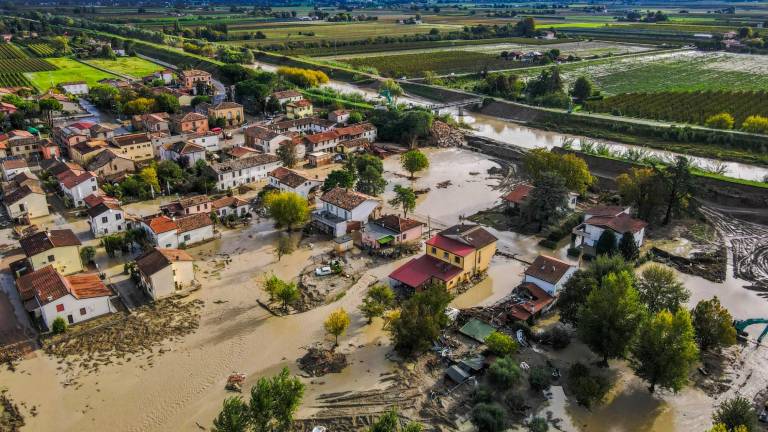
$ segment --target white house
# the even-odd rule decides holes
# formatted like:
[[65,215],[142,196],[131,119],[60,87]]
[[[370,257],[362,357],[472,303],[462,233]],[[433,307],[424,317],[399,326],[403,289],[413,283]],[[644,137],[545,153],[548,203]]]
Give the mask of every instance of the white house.
[[307,198],[312,190],[321,185],[322,181],[309,179],[294,171],[283,167],[278,167],[278,168],[269,173],[268,182],[269,185],[281,191],[286,191],[295,193],[305,198]]
[[319,229],[337,237],[343,236],[355,228],[363,225],[380,207],[380,202],[375,198],[359,192],[348,190],[338,187],[327,192],[318,200],[317,209],[313,214],[313,222]]
[[284,91],[278,91],[271,94],[270,98],[275,99],[281,106],[287,103],[296,102],[303,99],[302,94],[295,90],[286,90]]
[[141,221],[141,226],[147,233],[149,238],[154,245],[163,248],[177,248],[181,246],[187,246],[208,240],[214,237],[213,221],[210,219],[210,215],[206,213],[197,213],[182,217],[154,216],[146,218]]
[[205,161],[206,149],[190,141],[180,141],[163,145],[160,149],[160,158],[163,160],[169,160],[177,162],[182,166],[189,168],[194,166],[200,160]]
[[237,216],[242,217],[248,214],[250,210],[250,206],[248,202],[240,198],[233,196],[226,196],[212,202],[212,208],[220,218],[233,214]]
[[209,214],[205,213],[199,213],[176,219],[178,242],[179,247],[182,247],[202,242],[214,238],[214,226]]
[[375,142],[377,135],[377,129],[372,123],[361,123],[335,129],[337,130],[342,141],[363,138],[367,139],[370,142]]
[[89,92],[89,87],[85,81],[78,81],[72,82],[60,83],[59,86],[64,93],[72,95],[87,95]]
[[208,132],[204,133],[200,133],[192,134],[185,136],[190,143],[195,144],[205,149],[205,151],[212,152],[221,150],[220,143],[220,139],[219,135],[213,132]]
[[336,123],[345,124],[349,119],[350,115],[350,111],[343,109],[331,111],[328,114],[328,119]]
[[98,191],[98,187],[97,178],[91,173],[87,171],[79,172],[70,170],[58,176],[61,191],[70,198],[71,202],[74,207],[79,207],[84,205],[84,198]]
[[553,257],[543,255],[539,255],[526,270],[524,276],[523,283],[533,283],[553,297],[557,295],[564,285],[576,271],[577,267]]
[[275,154],[281,143],[287,141],[291,141],[291,137],[287,135],[273,131],[261,126],[252,126],[245,130],[245,138],[244,140],[245,146],[259,150],[263,153],[268,154]]
[[177,226],[174,219],[167,216],[161,215],[159,216],[151,216],[141,220],[141,226],[147,233],[149,240],[155,245],[162,248],[177,248],[178,246]]
[[49,213],[45,192],[39,186],[33,185],[25,185],[3,195],[3,204],[9,217],[15,219],[24,217],[31,219],[48,215]]
[[181,292],[185,289],[199,285],[195,279],[194,260],[187,252],[177,249],[155,248],[136,258],[136,262],[139,273],[139,285],[155,300],[170,296]]
[[51,264],[38,270],[21,276],[16,282],[17,289],[24,305],[35,317],[41,319],[48,329],[52,328],[53,321],[58,317],[62,317],[69,324],[74,324],[116,311],[109,299],[114,295],[113,291],[104,284],[97,273],[80,273],[62,277]]
[[109,201],[104,201],[97,205],[92,207],[87,210],[91,231],[96,238],[125,231],[126,227],[125,214],[121,207],[116,203]]
[[644,233],[648,222],[633,218],[630,214],[630,208],[618,206],[600,206],[589,209],[585,211],[584,222],[573,230],[575,237],[575,246],[581,245],[582,247],[587,246],[585,252],[591,253],[605,230],[611,230],[615,234],[617,246],[624,233],[631,232],[638,247],[643,245],[644,237]]
[[2,177],[4,181],[11,181],[16,175],[24,172],[31,173],[31,171],[25,159],[18,158],[20,159],[7,159],[0,162],[0,168],[2,171]]
[[306,134],[324,132],[336,127],[336,123],[330,120],[320,118],[316,116],[311,117],[304,117],[299,119],[287,120],[273,123],[266,126],[272,131],[285,134],[289,132],[293,132],[306,133]]
[[337,144],[343,140],[337,128],[327,131],[305,136],[304,139],[307,151],[314,152],[322,151],[323,152],[330,152],[334,150]]
[[219,163],[215,163],[210,166],[217,178],[217,188],[222,191],[235,187],[255,182],[267,178],[269,172],[270,172],[283,164],[277,156],[270,154],[262,154],[240,159],[234,159]]

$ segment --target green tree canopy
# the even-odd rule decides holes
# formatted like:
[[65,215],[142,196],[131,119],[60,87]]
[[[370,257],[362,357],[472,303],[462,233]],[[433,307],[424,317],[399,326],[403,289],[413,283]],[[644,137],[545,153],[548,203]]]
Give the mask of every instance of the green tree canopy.
[[646,312],[644,306],[640,301],[637,292],[632,285],[632,278],[626,271],[616,274],[610,274],[604,277],[600,285],[590,293],[579,317],[579,334],[582,339],[592,350],[603,358],[603,365],[607,366],[608,358],[624,358],[636,332],[638,323],[644,318]]
[[394,189],[395,197],[388,202],[394,207],[399,206],[403,209],[403,216],[407,218],[408,211],[414,211],[416,204],[416,195],[413,189],[409,187],[405,187],[400,185],[395,185]]
[[745,428],[747,432],[754,432],[758,430],[756,419],[757,415],[751,401],[741,396],[737,396],[727,400],[720,405],[713,415],[713,419],[716,423],[720,423],[724,425],[728,431],[734,431],[739,427]]
[[290,231],[293,227],[304,224],[309,220],[310,210],[307,200],[298,194],[291,192],[274,192],[267,194],[265,201],[265,206],[278,225],[286,228]]
[[711,116],[706,119],[705,124],[708,127],[718,129],[733,129],[735,121],[732,115],[726,112],[721,113],[717,114]]
[[631,349],[632,353],[630,364],[637,375],[649,383],[649,390],[653,393],[657,385],[670,390],[677,392],[688,382],[688,375],[693,365],[698,360],[698,349],[694,340],[694,332],[690,316],[687,310],[681,308],[673,313],[667,310],[662,310],[643,322],[640,326],[637,338]]
[[696,340],[701,351],[704,352],[712,350],[718,351],[722,348],[736,344],[736,331],[732,324],[733,318],[729,311],[721,305],[719,300],[716,296],[711,299],[699,301],[692,312],[692,318],[696,336]]
[[666,309],[669,311],[674,312],[686,303],[690,297],[690,293],[677,278],[675,272],[670,268],[657,264],[651,264],[644,268],[635,285],[641,300],[647,307],[650,313],[656,313]]
[[406,357],[411,357],[430,348],[434,340],[438,338],[442,329],[448,324],[448,319],[444,312],[451,299],[451,295],[442,285],[431,285],[425,289],[414,294],[402,304],[400,314],[391,322],[389,329],[397,352]]
[[429,167],[429,161],[426,155],[418,149],[413,149],[401,155],[401,164],[403,168],[410,173],[410,177],[413,178],[415,173],[423,170]]
[[322,187],[322,190],[326,192],[336,187],[347,188],[353,188],[356,181],[356,172],[348,169],[341,170],[332,170],[326,178]]
[[560,218],[568,203],[568,191],[565,184],[565,180],[557,173],[553,171],[541,173],[534,181],[535,188],[530,192],[529,197],[524,208],[524,213],[528,215],[529,219],[538,222],[539,231],[553,223]]
[[592,95],[594,91],[594,87],[592,83],[588,78],[584,76],[580,76],[575,80],[573,85],[571,89],[571,94],[577,101],[582,102],[588,98]]
[[542,176],[545,172],[555,172],[563,178],[568,189],[582,194],[586,192],[587,188],[592,184],[594,180],[584,160],[572,154],[561,154],[552,152],[542,148],[538,148],[530,151],[525,157],[523,163],[525,171],[534,181]]
[[227,398],[224,402],[222,410],[214,421],[212,431],[217,432],[288,432],[291,427],[294,415],[299,406],[304,393],[304,386],[298,378],[289,376],[288,368],[283,368],[279,374],[271,378],[261,377],[251,389],[250,394],[250,400],[247,404],[239,397]]
[[617,243],[617,239],[615,233],[610,229],[604,229],[599,238],[595,246],[595,252],[597,256],[604,255],[614,255],[618,250]]
[[324,322],[325,331],[335,337],[334,347],[338,345],[338,337],[346,331],[350,324],[350,319],[348,313],[343,308],[339,308],[331,313]]
[[559,296],[557,306],[560,311],[560,320],[565,323],[571,324],[577,327],[580,311],[586,302],[589,295],[598,285],[597,279],[589,271],[579,270],[572,275],[572,276],[565,284]]

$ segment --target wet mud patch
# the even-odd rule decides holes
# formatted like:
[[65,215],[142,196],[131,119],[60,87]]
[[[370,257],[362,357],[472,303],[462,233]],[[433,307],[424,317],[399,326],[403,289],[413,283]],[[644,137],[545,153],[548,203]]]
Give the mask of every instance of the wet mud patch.
[[0,393],[0,431],[15,432],[20,431],[25,424],[25,419],[18,406],[14,403],[5,390]]
[[[65,372],[98,373],[100,368],[112,364],[120,365],[136,356],[148,353],[147,366],[152,366],[154,355],[165,353],[162,347],[156,353],[152,350],[162,343],[175,341],[197,330],[203,301],[197,300],[163,299],[136,309],[131,313],[117,313],[76,326],[64,334],[52,336],[43,341],[43,349],[47,354],[59,359],[59,369]],[[64,385],[73,385],[75,381],[67,381]]]

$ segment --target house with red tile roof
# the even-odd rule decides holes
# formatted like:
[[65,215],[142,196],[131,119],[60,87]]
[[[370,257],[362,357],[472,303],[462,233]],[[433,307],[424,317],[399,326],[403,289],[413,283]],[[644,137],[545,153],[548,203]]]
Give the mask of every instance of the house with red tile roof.
[[26,310],[42,321],[46,328],[51,329],[54,320],[58,317],[64,318],[69,325],[74,324],[116,311],[109,299],[115,295],[112,289],[106,286],[97,273],[79,273],[63,277],[53,266],[49,265],[20,277],[16,281],[16,286]]
[[67,275],[83,271],[83,265],[79,253],[81,242],[71,229],[41,231],[22,237],[19,241],[20,245],[26,256],[24,265],[16,266],[20,270],[38,270],[48,265],[53,265],[59,273]]
[[203,242],[208,240],[214,238],[215,234],[212,221],[208,213],[197,213],[181,217],[158,215],[150,216],[145,218],[140,221],[140,225],[147,233],[150,240],[155,246],[163,248],[176,248],[183,247]]
[[412,219],[404,218],[393,214],[389,214],[370,221],[363,226],[361,241],[363,246],[375,249],[386,247],[399,244],[419,241],[423,233],[424,223]]
[[221,218],[231,215],[235,215],[241,217],[246,216],[250,210],[250,206],[249,202],[238,197],[234,196],[226,196],[215,200],[211,203],[213,211]]
[[629,207],[617,206],[598,206],[585,211],[584,222],[573,229],[574,239],[574,246],[581,246],[583,251],[589,255],[594,255],[597,243],[604,231],[609,230],[613,232],[615,236],[617,244],[625,233],[631,233],[638,247],[643,245],[645,229],[648,224],[644,221],[631,216]]
[[433,283],[440,284],[451,290],[456,289],[460,284],[469,282],[472,278],[486,272],[490,265],[491,260],[496,251],[497,238],[480,225],[459,224],[442,231],[426,242],[426,254],[412,260],[401,266],[389,275],[390,280],[395,284],[403,285],[415,290],[421,290],[427,285]]
[[92,173],[88,171],[79,171],[69,170],[61,173],[56,176],[59,181],[59,185],[62,191],[69,200],[68,204],[74,207],[79,207],[83,206],[85,197],[98,192],[98,184],[96,176]]
[[539,255],[526,270],[524,274],[523,283],[531,283],[539,287],[553,297],[557,296],[564,285],[576,271],[577,267],[566,262],[550,256],[543,255]]
[[[510,209],[521,209],[523,205],[527,202],[531,193],[535,188],[534,186],[526,183],[521,183],[514,186],[511,191],[502,197],[502,199]],[[567,207],[569,209],[575,209],[578,198],[578,194],[573,192],[569,192]]]
[[286,191],[295,193],[305,198],[309,197],[310,193],[323,183],[316,179],[310,179],[303,175],[297,172],[284,167],[279,167],[269,173],[268,180],[268,185],[281,191]]

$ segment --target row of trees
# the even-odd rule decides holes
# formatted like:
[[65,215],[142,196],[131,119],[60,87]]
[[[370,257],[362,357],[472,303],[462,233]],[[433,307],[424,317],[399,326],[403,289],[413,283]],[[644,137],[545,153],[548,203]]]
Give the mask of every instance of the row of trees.
[[661,220],[664,225],[668,224],[674,216],[678,215],[690,206],[693,187],[693,180],[690,160],[683,156],[677,156],[674,164],[661,166],[657,165],[647,168],[635,168],[617,177],[618,190],[624,204],[629,205],[636,209],[637,213],[640,218],[649,222]]
[[565,86],[558,66],[542,70],[538,76],[527,81],[515,74],[498,72],[488,74],[476,86],[477,91],[493,96],[514,100],[525,100],[530,103],[549,107],[568,108],[571,104],[571,96],[580,104],[597,93],[593,83],[587,78],[582,76],[576,79],[567,94]]
[[637,375],[648,382],[650,391],[654,391],[657,386],[678,392],[687,382],[689,369],[697,360],[700,352],[719,349],[735,343],[735,331],[731,324],[732,317],[716,298],[699,302],[691,312],[684,308],[690,294],[678,280],[672,270],[658,265],[650,265],[636,278],[633,265],[617,255],[602,255],[595,259],[588,269],[577,271],[566,284],[558,302],[562,321],[577,326],[579,337],[602,358],[605,367],[609,359],[629,359],[630,365]]
[[158,112],[177,113],[181,110],[179,101],[177,97],[168,93],[155,93],[148,87],[142,87],[138,89],[128,88],[120,89],[107,85],[98,84],[91,87],[89,93],[89,99],[99,108],[119,114],[128,116]]

